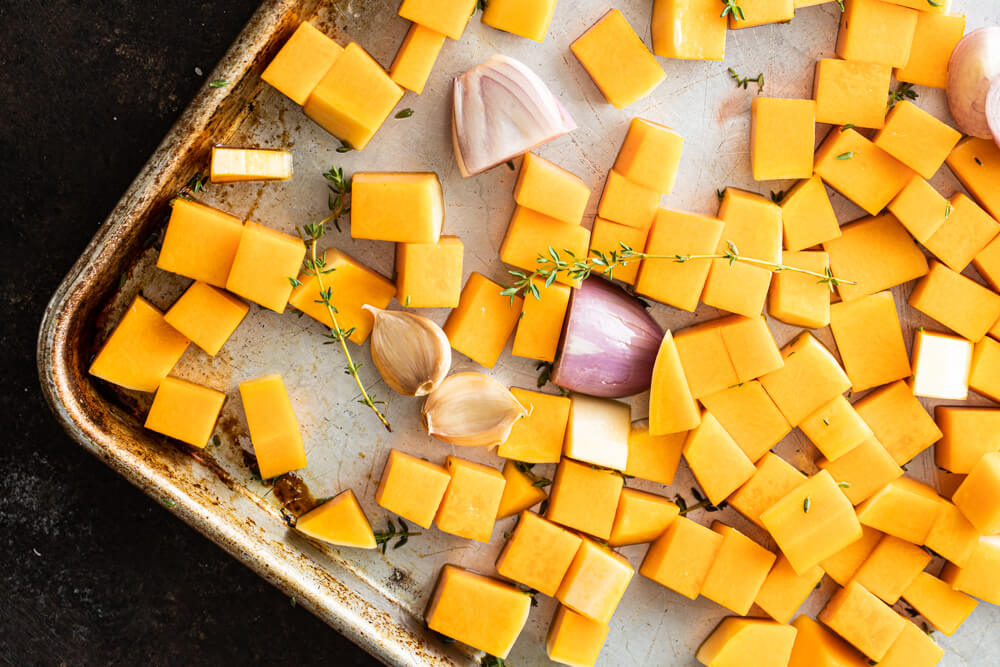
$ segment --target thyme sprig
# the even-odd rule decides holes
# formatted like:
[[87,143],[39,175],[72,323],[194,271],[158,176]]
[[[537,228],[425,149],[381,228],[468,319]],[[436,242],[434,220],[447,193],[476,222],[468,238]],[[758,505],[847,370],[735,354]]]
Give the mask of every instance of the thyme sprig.
[[916,100],[919,96],[918,92],[914,88],[914,83],[901,82],[895,91],[893,91],[889,94],[888,107],[890,109],[894,108],[898,102],[906,99],[911,100]]
[[375,532],[374,534],[377,546],[381,548],[382,553],[385,554],[389,542],[394,539],[398,539],[392,549],[397,549],[405,545],[410,537],[420,536],[423,533],[417,532],[411,532],[408,526],[402,519],[397,517],[396,521],[399,526],[398,531],[391,520],[387,521],[387,529],[383,532]]
[[730,15],[735,19],[739,21],[745,20],[745,14],[743,8],[738,4],[738,0],[721,0],[725,6],[720,16],[724,18]]
[[710,513],[724,510],[728,505],[727,501],[720,502],[718,506],[712,504],[697,488],[691,487],[691,492],[696,502],[690,506],[683,496],[679,494],[674,495],[674,502],[679,508],[679,512],[680,516],[686,516],[687,514],[696,510],[703,509]]
[[317,224],[324,225],[332,221],[338,232],[342,232],[340,225],[340,218],[351,210],[347,205],[347,198],[351,190],[351,177],[345,177],[343,169],[338,167],[331,167],[328,171],[323,173],[324,178],[328,181],[328,208],[332,212]]
[[758,95],[762,93],[765,82],[763,73],[759,73],[755,78],[747,77],[741,77],[731,66],[728,70],[729,75],[735,82],[737,86],[747,90],[750,83],[756,83],[758,87]]
[[552,480],[544,477],[542,477],[533,472],[533,464],[528,464],[521,462],[515,462],[515,468],[520,472],[532,480],[532,486],[538,488],[544,488],[552,484]]
[[[322,254],[317,252],[317,244],[325,232],[325,225],[323,221],[303,226],[299,233],[307,247],[307,256],[303,264],[303,274],[315,277],[319,291],[319,297],[316,301],[324,306],[330,316],[332,325],[326,337],[330,339],[324,344],[339,344],[346,360],[345,373],[353,378],[361,393],[361,398],[357,401],[371,410],[387,430],[392,431],[391,424],[378,406],[385,406],[385,401],[378,400],[374,394],[369,394],[358,374],[361,364],[354,362],[346,341],[355,329],[342,329],[337,320],[337,310],[332,302],[333,288],[325,285],[324,276],[336,270],[327,266],[325,250]],[[298,281],[290,278],[294,287]]]
[[506,667],[506,663],[504,659],[488,654],[483,657],[480,662],[480,667]]

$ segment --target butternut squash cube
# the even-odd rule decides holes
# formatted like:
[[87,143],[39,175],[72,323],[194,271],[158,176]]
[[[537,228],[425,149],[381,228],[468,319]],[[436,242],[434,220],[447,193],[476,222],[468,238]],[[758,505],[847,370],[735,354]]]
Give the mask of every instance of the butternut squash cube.
[[953,502],[982,535],[991,535],[1000,533],[1000,452],[991,452],[984,455],[974,466],[952,497]]
[[598,215],[608,220],[640,229],[650,229],[658,210],[662,194],[633,182],[612,168],[608,175],[598,208]]
[[761,377],[759,381],[792,427],[796,426],[811,414],[837,396],[852,388],[849,379],[832,354],[811,333],[805,332],[781,350],[784,361],[784,367]]
[[611,535],[608,544],[613,547],[651,542],[660,536],[679,515],[679,508],[676,504],[661,496],[633,489],[624,488],[621,494]]
[[438,242],[444,218],[444,205],[443,192],[437,174],[430,172],[363,172],[353,174],[351,190],[351,237],[355,238],[412,243],[422,243],[433,244]]
[[752,462],[756,462],[791,431],[791,427],[758,381],[754,380],[733,386],[700,399],[705,408],[716,418]]
[[877,439],[890,454],[898,465],[902,465],[913,459],[916,455],[928,448],[942,437],[941,431],[905,382],[899,381],[868,394],[862,399],[854,404],[854,408],[871,429]]
[[[768,302],[768,311],[771,316],[788,324],[808,328],[820,328],[830,324],[830,291],[827,285],[819,281],[813,276],[791,271],[784,271],[777,274],[772,278]],[[787,266],[791,266],[823,274],[829,267],[829,255],[824,252],[784,251],[783,262]]]
[[973,264],[976,270],[995,291],[1000,291],[1000,236],[998,236],[981,251],[976,256],[973,260]]
[[965,33],[966,20],[964,15],[946,15],[925,11],[919,13],[908,60],[905,66],[896,69],[895,73],[897,80],[940,89],[945,89],[947,85],[947,68],[952,52]]
[[477,272],[472,272],[461,294],[459,305],[451,312],[443,328],[454,349],[490,369],[495,365],[518,321],[523,302],[521,297],[509,297],[501,295],[502,287]]
[[972,343],[960,337],[919,330],[915,334],[913,349],[913,375],[912,390],[915,396],[957,400],[966,400],[968,392],[973,347]]
[[823,249],[829,254],[831,269],[836,276],[857,283],[853,284],[841,283],[837,288],[842,299],[846,301],[882,291],[925,275],[929,271],[926,257],[901,224],[890,213],[880,216],[865,218],[842,227],[842,237],[823,243]]
[[649,432],[652,437],[685,432],[698,425],[701,419],[697,405],[694,400],[683,366],[683,360],[672,333],[668,330],[665,334],[655,361],[652,375],[649,402]]
[[814,97],[817,103],[816,122],[837,125],[853,124],[858,127],[879,128],[883,127],[886,111],[886,99],[890,84],[892,69],[889,65],[836,59],[820,59],[817,63],[814,84]]
[[451,475],[444,467],[392,448],[389,453],[375,497],[377,503],[387,510],[417,524],[426,529],[431,526],[451,479]]
[[803,420],[799,425],[803,432],[820,451],[827,460],[833,461],[850,452],[867,439],[873,438],[873,433],[843,395],[839,395]]
[[545,394],[518,388],[511,388],[511,392],[520,403],[529,411],[528,415],[516,421],[507,440],[498,447],[497,454],[502,457],[528,463],[559,463],[570,411],[570,399],[564,396]]
[[881,660],[902,632],[906,621],[887,605],[857,582],[851,582],[835,594],[820,613],[817,618],[867,656],[876,661]]
[[846,586],[883,537],[883,533],[871,527],[862,525],[862,533],[861,537],[833,555],[823,560],[820,565],[831,579],[841,586]]
[[523,157],[513,196],[518,205],[535,211],[552,218],[574,224],[580,224],[590,196],[590,188],[577,176],[532,152],[528,152]]
[[924,543],[939,514],[942,502],[940,498],[934,490],[926,485],[906,477],[901,477],[889,483],[863,503],[857,509],[857,516],[859,521],[882,532],[919,545]]
[[701,425],[690,431],[685,442],[683,454],[694,476],[712,504],[716,506],[752,477],[756,470],[751,461],[710,412],[703,412]]
[[932,262],[929,273],[914,287],[908,301],[910,305],[974,343],[982,339],[1000,317],[1000,295],[938,262]]
[[914,174],[910,181],[888,205],[888,209],[918,242],[926,243],[945,222],[945,215],[950,213],[950,203],[937,192],[935,188],[918,174]]
[[307,21],[303,21],[298,27],[261,74],[261,79],[275,88],[298,105],[303,105],[312,91],[343,52],[342,47]]
[[[825,186],[821,178],[814,175],[798,182],[785,196],[780,203],[782,213],[784,246],[787,251],[799,251],[841,236],[840,227]],[[788,259],[787,264],[797,266]]]
[[628,132],[616,159],[613,169],[630,181],[648,189],[667,194],[673,190],[684,141],[683,137],[667,126],[651,121],[636,117],[631,120]]
[[706,667],[737,667],[750,664],[761,667],[785,667],[790,657],[796,634],[796,628],[764,619],[727,617],[723,620],[699,648],[695,658]]
[[219,287],[225,287],[244,229],[241,219],[217,209],[182,198],[178,198],[172,201],[172,209],[157,262],[158,268]]
[[648,420],[632,422],[628,442],[629,451],[625,475],[652,481],[667,485],[672,484],[681,458],[686,432],[682,432],[665,435],[651,435]]
[[567,459],[563,459],[557,468],[551,491],[546,516],[549,520],[604,540],[610,537],[623,485],[623,478],[617,473]]
[[571,287],[554,283],[546,288],[544,279],[536,278],[534,280],[539,292],[539,298],[530,295],[523,303],[521,316],[518,322],[513,342],[512,355],[551,362],[555,359],[570,298]]
[[[553,248],[566,260],[565,249],[582,258],[587,256],[591,232],[578,224],[565,222],[542,214],[522,206],[516,206],[499,252],[501,261],[527,272],[533,272],[538,265],[537,260],[540,255],[549,255],[549,249]],[[578,287],[581,281],[569,277],[567,273],[561,272],[556,280],[560,283]]]
[[225,285],[227,290],[278,313],[283,313],[293,290],[291,278],[299,273],[306,253],[305,245],[299,237],[290,235],[251,221],[247,221]]
[[292,174],[292,154],[285,150],[216,147],[212,147],[210,167],[210,182],[217,183],[256,181],[276,181],[291,180]]
[[931,555],[921,547],[886,534],[879,542],[857,571],[852,580],[860,584],[887,604],[894,605],[930,562]]
[[316,539],[335,545],[369,549],[377,548],[376,540],[369,522],[351,489],[347,489],[331,499],[319,505],[297,519],[294,526],[298,531]]
[[754,601],[761,609],[779,623],[787,624],[797,610],[820,583],[824,575],[823,569],[818,565],[807,570],[801,575],[796,573],[782,553],[768,574]]
[[722,330],[717,319],[687,328],[679,332],[674,339],[682,367],[692,396],[697,399],[735,385],[740,381],[734,368],[722,336]]
[[961,568],[952,563],[946,564],[940,577],[954,588],[992,604],[1000,604],[1000,536],[987,536],[980,538],[967,563]]
[[891,4],[914,9],[920,10],[920,13],[935,13],[941,15],[947,14],[950,10],[951,6],[951,0],[935,0],[935,4],[926,3],[921,0],[884,0]]
[[174,377],[165,377],[158,387],[144,424],[146,428],[189,444],[200,449],[206,447],[226,397],[222,392]]
[[957,193],[952,197],[946,210],[945,221],[924,244],[927,249],[956,272],[961,272],[1000,232],[1000,224],[968,197],[961,193]]
[[366,146],[402,97],[403,89],[393,81],[381,66],[359,45],[352,41],[344,50],[312,91],[303,107],[304,113],[323,128],[355,149],[360,150]]
[[456,40],[460,38],[470,17],[476,9],[476,0],[403,0],[398,12],[401,17],[434,30]]
[[979,540],[980,535],[978,531],[958,508],[953,503],[942,499],[939,514],[925,540],[925,546],[961,568],[966,565]]
[[894,298],[890,290],[831,305],[831,328],[845,369],[855,392],[886,384],[910,376],[910,365]]
[[497,571],[500,575],[550,596],[555,596],[582,542],[579,536],[529,511],[523,511],[520,516],[512,535],[505,545],[496,562]]
[[450,481],[436,514],[434,522],[439,530],[462,537],[482,542],[490,541],[505,485],[505,477],[494,468],[449,455],[446,461],[446,468],[450,474]]
[[775,453],[767,452],[758,463],[754,475],[728,498],[727,502],[741,514],[755,524],[763,528],[760,518],[761,514],[794,489],[806,481],[807,477]]
[[953,589],[951,585],[926,572],[921,572],[902,594],[906,601],[937,629],[947,636],[951,636],[965,621],[979,603],[976,599]]
[[873,436],[868,436],[853,448],[833,461],[823,458],[816,462],[817,466],[828,471],[841,487],[845,495],[854,505],[858,505],[870,497],[890,482],[902,476],[903,472],[902,468],[896,464],[891,456]]
[[556,6],[556,0],[499,0],[491,4],[487,4],[483,10],[482,17],[482,22],[496,29],[518,35],[539,42],[543,42]]
[[[945,652],[943,648],[937,645],[930,636],[912,622],[907,621],[904,626],[904,630],[892,645],[882,660],[878,664],[884,667],[934,667],[939,663]],[[928,14],[922,11],[921,15]]]
[[713,561],[701,590],[702,595],[736,614],[743,616],[747,614],[776,559],[775,555],[737,530],[718,521],[713,521],[711,529],[724,537],[716,556]]
[[744,14],[742,18],[734,13],[729,15],[729,26],[731,30],[753,27],[770,23],[779,23],[790,21],[794,14],[794,5],[793,0],[743,0]]
[[1000,409],[968,408],[938,406],[935,410],[935,419],[943,435],[935,448],[936,465],[956,474],[967,474],[985,453],[1000,451]]
[[445,35],[432,29],[413,22],[397,52],[389,71],[390,78],[398,85],[420,95],[444,44]]
[[917,21],[918,11],[878,0],[846,0],[846,7],[842,15],[836,48],[837,55],[846,60],[900,67],[904,66],[908,61]]
[[977,201],[983,207],[996,219],[1000,214],[1000,148],[991,140],[974,137],[967,137],[958,144],[945,161],[955,176]]
[[[538,504],[547,498],[546,492],[540,487],[535,485],[535,480],[519,468],[526,465],[511,460],[507,460],[502,470],[502,474],[505,480],[505,485],[495,519],[499,520],[517,514]],[[527,465],[528,470],[531,465]]]
[[650,94],[665,79],[665,72],[619,10],[613,9],[570,45],[570,49],[609,102],[617,108],[622,109]]
[[[364,304],[382,309],[387,308],[397,290],[392,282],[352,257],[334,248],[325,250],[326,269],[335,269],[331,272],[322,274],[323,285],[330,290],[331,303],[335,309],[338,325],[349,332],[348,339],[357,344],[362,344],[368,337],[374,325],[373,314],[363,309]],[[333,327],[333,321],[327,308],[320,298],[320,287],[316,277],[303,272],[298,279],[300,284],[293,292],[289,300],[290,305],[329,327]]]
[[628,441],[631,425],[631,407],[626,403],[574,393],[571,397],[571,404],[564,445],[564,455],[570,458],[594,465],[622,471],[626,468],[628,453]]
[[573,611],[567,607],[560,605],[553,620],[550,625],[546,641],[546,652],[549,659],[554,662],[581,667],[592,667],[596,662],[610,629],[608,625],[599,623]]
[[453,308],[458,306],[461,292],[464,254],[464,245],[458,236],[441,236],[437,243],[403,243],[397,245],[395,262],[396,274],[396,289],[400,302],[407,307]]
[[759,315],[752,317],[733,316],[717,320],[726,350],[740,383],[747,382],[783,367],[783,359],[764,317]]
[[864,667],[870,663],[858,651],[808,616],[800,615],[791,624],[797,631],[791,657],[787,667]]
[[758,97],[753,98],[750,147],[752,170],[754,180],[809,179],[813,172],[813,155],[815,140],[815,125],[816,101]]
[[[902,100],[897,103],[888,115],[884,126],[874,137],[875,144],[926,179],[932,178],[961,138],[962,134],[908,100]],[[874,4],[879,0],[862,0]]]
[[215,356],[230,337],[248,312],[249,306],[242,301],[225,292],[200,281],[195,281],[164,315],[165,321],[211,356]]
[[834,128],[816,152],[815,171],[826,183],[872,215],[876,215],[886,207],[906,185],[915,172],[852,128]]
[[[679,262],[669,259],[647,259],[642,261],[635,283],[636,292],[680,309],[693,312],[698,304],[712,264],[703,261]],[[660,208],[657,212],[646,243],[645,253],[665,256],[714,253],[724,229],[724,223],[714,218],[676,210]]]
[[862,533],[861,526],[850,502],[827,471],[822,470],[787,494],[760,515],[760,520],[765,529],[771,534],[780,550],[785,554],[796,573],[801,574],[858,539]]
[[722,16],[713,0],[654,0],[651,27],[653,51],[656,56],[690,60],[724,60],[727,31],[727,19]]
[[307,464],[301,433],[286,389],[280,376],[275,374],[239,383],[239,389],[261,478],[266,481],[290,471],[305,468]]
[[608,624],[634,573],[634,569],[625,558],[608,548],[589,539],[584,538],[555,596],[559,602],[580,614],[600,623]]
[[724,540],[722,535],[684,517],[678,517],[669,525],[667,529],[648,549],[639,570],[640,574],[692,600],[698,597],[713,562]]
[[[426,625],[432,630],[501,659],[506,658],[527,620],[531,607],[531,595],[509,584],[448,564],[442,568],[436,586],[425,613]],[[469,609],[477,609],[476,613],[470,614]]]
[[972,359],[971,372],[969,378],[969,387],[978,393],[988,397],[994,401],[1000,403],[1000,343],[991,338],[985,338],[975,345]]
[[91,364],[88,372],[98,378],[132,390],[148,392],[154,392],[183,355],[189,343],[188,339],[166,322],[162,313],[139,295],[137,296],[107,339]]
[[[599,253],[623,252],[622,243],[637,252],[641,252],[640,248],[645,248],[648,234],[648,230],[624,225],[597,217],[591,230],[590,245],[590,254],[597,257]],[[600,272],[609,277],[613,278],[630,285],[634,285],[642,263],[638,260],[633,260],[613,269],[608,268]]]

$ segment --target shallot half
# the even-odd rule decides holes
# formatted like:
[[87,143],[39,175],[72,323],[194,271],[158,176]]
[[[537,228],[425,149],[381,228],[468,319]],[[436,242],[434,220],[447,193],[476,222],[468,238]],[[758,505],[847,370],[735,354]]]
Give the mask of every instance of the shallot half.
[[991,104],[987,98],[992,87],[996,91],[1000,77],[1000,27],[992,26],[978,29],[965,36],[953,51],[948,68],[947,96],[952,115],[959,129],[969,135],[987,139],[996,137],[1000,128],[1000,101],[996,100],[1000,93],[994,91]]

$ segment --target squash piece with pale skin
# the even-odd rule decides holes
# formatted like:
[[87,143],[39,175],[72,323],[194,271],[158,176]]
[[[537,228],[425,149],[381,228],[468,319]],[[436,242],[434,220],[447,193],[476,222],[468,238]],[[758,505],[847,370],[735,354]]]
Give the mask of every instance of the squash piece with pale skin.
[[210,172],[210,181],[214,183],[257,181],[283,181],[292,179],[292,154],[286,150],[213,147],[211,155]]
[[618,401],[587,396],[582,394],[574,393],[571,397],[571,405],[563,451],[564,455],[578,461],[616,470],[624,471],[627,465],[628,451],[628,441],[631,425],[631,409],[628,404]]

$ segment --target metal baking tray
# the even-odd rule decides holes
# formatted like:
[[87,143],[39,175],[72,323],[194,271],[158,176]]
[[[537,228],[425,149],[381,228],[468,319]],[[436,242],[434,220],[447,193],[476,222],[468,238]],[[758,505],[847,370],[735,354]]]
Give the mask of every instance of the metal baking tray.
[[[764,192],[788,188],[789,183],[754,183],[748,168],[749,107],[757,90],[735,87],[727,67],[746,77],[764,73],[766,96],[810,97],[815,59],[832,56],[840,13],[835,2],[801,10],[791,23],[729,32],[726,63],[661,60],[668,78],[651,96],[620,112],[606,103],[567,46],[609,8],[602,0],[561,1],[543,45],[493,30],[474,17],[460,42],[448,40],[423,95],[407,94],[398,108],[413,108],[412,118],[390,118],[364,152],[337,153],[338,141],[307,119],[299,108],[259,80],[261,70],[300,21],[308,19],[342,43],[355,39],[388,66],[408,26],[396,16],[397,0],[265,1],[207,81],[223,78],[232,83],[219,89],[205,85],[149,160],[53,296],[39,333],[38,362],[43,389],[58,420],[83,447],[383,662],[395,665],[476,664],[478,656],[432,635],[421,616],[440,566],[450,562],[490,573],[512,519],[497,522],[491,544],[474,543],[431,530],[388,553],[334,548],[304,538],[287,527],[282,513],[298,514],[316,498],[353,488],[377,530],[388,517],[372,499],[386,454],[393,447],[440,461],[450,453],[499,466],[493,452],[452,447],[428,437],[418,427],[419,402],[386,390],[370,364],[366,348],[354,347],[365,382],[386,398],[394,432],[389,435],[356,400],[338,350],[322,344],[320,324],[290,313],[280,315],[255,307],[216,359],[191,346],[173,373],[227,391],[229,398],[217,428],[218,442],[198,451],[141,429],[141,421],[151,397],[101,383],[85,373],[92,355],[136,293],[166,309],[188,282],[154,267],[169,200],[196,174],[205,173],[212,144],[289,148],[294,154],[295,179],[287,183],[209,185],[199,199],[285,231],[327,215],[324,172],[334,164],[347,170],[435,170],[441,176],[447,203],[446,233],[460,235],[466,244],[465,273],[477,270],[501,282],[507,276],[496,255],[513,207],[511,192],[516,173],[502,166],[478,177],[461,179],[452,154],[449,131],[451,78],[499,51],[524,61],[548,83],[581,127],[539,151],[579,175],[594,189],[585,223],[590,226],[604,179],[633,115],[668,123],[686,136],[681,174],[665,205],[714,215],[717,189],[729,185]],[[637,575],[612,622],[600,665],[691,665],[697,645],[726,612],[706,599],[691,602]],[[273,486],[263,484],[248,463],[249,440],[236,386],[241,380],[273,372],[284,375],[306,440],[309,468]],[[944,665],[980,665],[1000,661],[999,609],[985,603],[953,638],[935,637],[949,650]],[[543,643],[555,602],[541,598],[509,660],[514,665],[546,664]],[[393,273],[392,245],[353,239],[332,229],[326,240],[388,275]],[[535,363],[504,355],[492,374],[510,385],[535,387]],[[795,432],[776,449],[806,472],[814,471],[814,449]],[[956,0],[956,11],[967,11],[970,28],[1000,23],[998,4]],[[703,306],[694,316],[655,304],[651,312],[664,327],[678,328],[719,314]],[[648,45],[650,0],[621,0],[616,3]],[[683,465],[672,488],[630,479],[634,487],[691,498],[692,477]],[[768,537],[730,509],[717,514],[693,513],[695,520],[723,519],[766,543]],[[921,88],[919,104],[939,115],[947,113],[942,92]],[[934,481],[934,460],[926,452],[908,466],[910,475]],[[838,195],[834,199],[842,223],[862,216],[861,211]],[[907,308],[903,318],[908,342],[915,327],[934,324]],[[828,580],[802,610],[815,613],[833,590]],[[934,180],[945,194],[961,188],[946,168]],[[791,339],[798,330],[772,321],[779,345]],[[632,398],[634,418],[646,416],[647,396]],[[646,546],[620,550],[637,567]],[[459,354],[453,370],[479,368]],[[895,289],[901,309],[911,285]],[[426,314],[442,323],[447,311],[433,309]],[[817,334],[834,350],[829,330]]]

